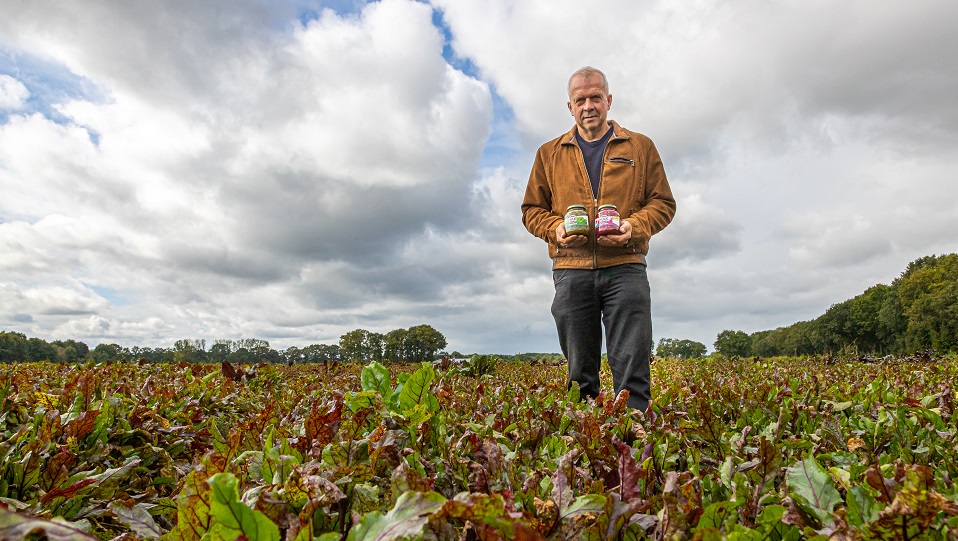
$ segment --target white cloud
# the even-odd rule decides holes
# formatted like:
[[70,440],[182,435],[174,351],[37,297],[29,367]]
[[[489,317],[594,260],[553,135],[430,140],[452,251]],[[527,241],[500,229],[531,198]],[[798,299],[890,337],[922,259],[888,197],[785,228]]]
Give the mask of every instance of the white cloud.
[[704,261],[731,255],[742,249],[740,235],[743,227],[728,215],[725,210],[705,202],[700,194],[692,193],[677,198],[676,207],[682,209],[681,219],[674,221],[669,227],[653,240],[656,259],[667,265],[679,260]]
[[22,82],[6,74],[0,74],[0,110],[17,110],[25,107],[26,101],[30,95],[29,91]]
[[[334,341],[355,327],[381,332],[422,323],[434,324],[460,351],[556,351],[550,308],[552,288],[545,245],[522,229],[519,206],[536,146],[571,127],[564,89],[569,72],[588,63],[608,72],[614,98],[611,117],[655,140],[679,204],[675,222],[652,241],[650,257],[656,336],[691,338],[707,344],[723,329],[762,330],[806,319],[876,283],[891,281],[914,257],[955,251],[958,209],[952,192],[958,137],[955,6],[922,0],[904,7],[857,0],[836,6],[813,2],[641,2],[600,0],[584,16],[580,4],[565,0],[514,2],[503,0],[381,0],[346,14],[327,9],[305,20],[312,7],[293,0],[276,3],[178,0],[164,3],[32,2],[8,6],[0,23],[5,64],[0,64],[0,266],[3,272],[0,327],[37,336],[168,347],[179,338],[267,338],[277,347]],[[31,57],[70,74],[52,79],[39,62],[17,62]],[[443,57],[445,29],[456,58]],[[448,28],[434,26],[435,7]]]
[[22,288],[17,284],[0,284],[0,291],[5,309],[12,313],[29,313],[35,316],[50,315],[62,315],[89,314],[106,307],[107,303],[104,299],[92,291],[77,283],[72,283],[72,287],[50,286],[43,286]]
[[[403,313],[402,301],[439,298],[445,284],[431,277],[435,264],[404,254],[404,246],[428,237],[429,232],[469,227],[472,184],[493,117],[489,86],[450,67],[442,57],[442,37],[427,5],[404,0],[390,0],[367,5],[360,14],[341,16],[328,10],[303,25],[291,18],[269,30],[256,25],[244,7],[236,17],[223,19],[201,7],[184,14],[161,11],[148,16],[131,6],[109,11],[90,6],[105,21],[66,9],[52,12],[48,28],[64,30],[64,37],[38,28],[31,5],[16,13],[11,42],[62,61],[74,72],[102,86],[103,101],[77,99],[53,105],[63,120],[35,114],[11,118],[0,127],[0,184],[11,196],[0,203],[0,239],[12,250],[5,262],[22,279],[40,267],[45,282],[62,288],[67,275],[115,292],[129,302],[95,320],[59,324],[58,329],[74,328],[92,337],[123,336],[139,341],[140,322],[159,316],[169,326],[162,340],[181,334],[271,335],[297,341],[328,340],[359,326],[404,327],[429,321],[428,315]],[[165,50],[150,71],[121,68],[147,60],[146,51]],[[182,18],[178,44],[164,49],[170,24]],[[252,29],[244,38],[218,36],[219,29]],[[110,35],[96,31],[108,20],[121,30]],[[35,314],[33,329],[56,324]],[[69,18],[79,18],[79,23],[65,30]],[[216,45],[207,54],[200,45]],[[66,35],[77,41],[67,48]]]

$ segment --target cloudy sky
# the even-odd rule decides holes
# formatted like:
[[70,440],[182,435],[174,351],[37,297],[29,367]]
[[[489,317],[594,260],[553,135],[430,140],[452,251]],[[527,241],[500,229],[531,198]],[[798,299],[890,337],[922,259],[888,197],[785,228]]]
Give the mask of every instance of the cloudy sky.
[[655,338],[685,338],[711,345],[724,328],[755,332],[806,320],[878,283],[890,283],[915,257],[958,251],[958,32],[958,3],[934,1],[720,1],[552,0],[210,1],[85,0],[81,2],[0,0],[0,329],[42,338],[169,348],[176,339],[267,339],[274,348],[336,342],[356,327],[379,332],[428,323],[447,336],[450,351],[502,353],[559,351],[549,308],[553,293],[547,248],[521,226],[520,203],[536,147],[572,127],[564,88],[570,72],[587,64],[608,74],[614,101],[609,117],[655,140],[679,205],[674,223],[651,241],[650,265]]

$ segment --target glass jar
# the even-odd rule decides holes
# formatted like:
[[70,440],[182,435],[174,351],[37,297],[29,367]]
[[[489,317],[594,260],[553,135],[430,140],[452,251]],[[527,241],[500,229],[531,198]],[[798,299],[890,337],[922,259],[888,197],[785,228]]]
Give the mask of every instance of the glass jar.
[[564,224],[566,235],[588,235],[590,229],[589,218],[584,205],[570,205],[564,218]]
[[620,234],[620,216],[616,209],[615,205],[606,204],[599,207],[595,222],[596,237],[612,234]]

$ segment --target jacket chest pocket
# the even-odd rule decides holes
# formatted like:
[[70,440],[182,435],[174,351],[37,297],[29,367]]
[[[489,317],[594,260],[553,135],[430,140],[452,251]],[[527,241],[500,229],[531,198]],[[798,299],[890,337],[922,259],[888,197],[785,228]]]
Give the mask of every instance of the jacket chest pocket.
[[[644,179],[640,168],[636,167],[636,161],[632,158],[621,156],[609,156],[606,160],[603,176],[603,181],[608,180],[609,188],[619,195],[615,198],[620,198],[643,205]],[[631,213],[634,209],[626,209]],[[620,213],[624,210],[620,208]]]

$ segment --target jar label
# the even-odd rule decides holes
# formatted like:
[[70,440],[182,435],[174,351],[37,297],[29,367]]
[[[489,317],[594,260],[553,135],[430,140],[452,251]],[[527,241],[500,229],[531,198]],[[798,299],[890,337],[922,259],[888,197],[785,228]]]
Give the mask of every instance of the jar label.
[[595,227],[597,232],[619,232],[620,228],[620,217],[617,215],[599,215],[595,221]]
[[587,215],[581,214],[583,215],[574,215],[566,216],[565,221],[565,229],[567,234],[583,232],[587,233],[589,229],[589,220]]
[[595,220],[595,229],[611,229],[617,231],[619,230],[619,216],[597,216]]

